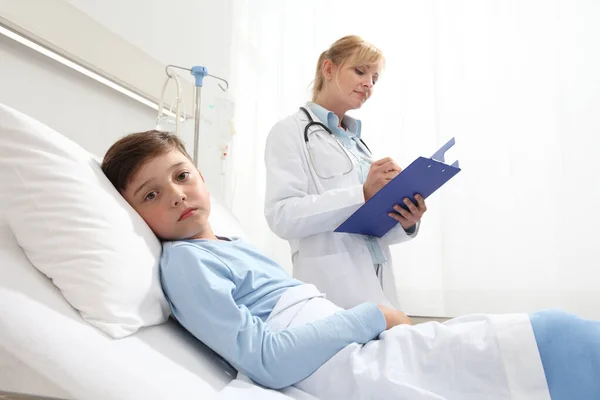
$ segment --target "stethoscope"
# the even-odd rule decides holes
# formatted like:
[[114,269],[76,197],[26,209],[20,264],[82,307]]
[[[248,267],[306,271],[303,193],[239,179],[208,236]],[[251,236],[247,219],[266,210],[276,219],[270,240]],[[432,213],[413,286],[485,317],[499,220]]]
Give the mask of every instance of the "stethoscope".
[[[331,136],[335,141],[338,147],[349,163],[349,169],[346,171],[341,173],[342,176],[352,172],[354,168],[354,164],[348,153],[330,129],[324,124],[319,121],[314,121],[309,112],[304,107],[300,107],[308,119],[309,122],[306,126],[304,132],[304,138],[310,160],[314,170],[318,177],[322,179],[332,179],[337,175],[334,175],[325,177],[320,175],[316,168],[314,168],[315,164],[313,158],[309,138],[309,131],[311,127],[316,126],[321,128],[331,135]],[[358,140],[370,154],[371,152],[369,148],[364,141],[360,138],[353,137],[352,140]],[[365,156],[360,157],[371,164],[372,158]]]

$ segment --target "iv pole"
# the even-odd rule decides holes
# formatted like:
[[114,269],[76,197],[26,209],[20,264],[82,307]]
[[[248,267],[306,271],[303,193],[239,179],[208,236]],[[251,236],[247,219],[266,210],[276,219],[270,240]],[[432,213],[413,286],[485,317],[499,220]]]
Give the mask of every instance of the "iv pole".
[[[198,152],[200,132],[201,91],[204,77],[208,76],[218,80],[224,83],[226,87],[223,87],[220,82],[218,85],[224,92],[228,90],[229,86],[228,82],[225,79],[209,74],[206,67],[202,66],[194,66],[191,68],[186,68],[174,65],[167,65],[165,69],[167,76],[172,77],[172,75],[169,71],[169,68],[174,68],[190,72],[195,77],[194,96],[194,134],[193,157],[193,162],[196,167],[198,167]],[[175,117],[179,119],[179,116]]]

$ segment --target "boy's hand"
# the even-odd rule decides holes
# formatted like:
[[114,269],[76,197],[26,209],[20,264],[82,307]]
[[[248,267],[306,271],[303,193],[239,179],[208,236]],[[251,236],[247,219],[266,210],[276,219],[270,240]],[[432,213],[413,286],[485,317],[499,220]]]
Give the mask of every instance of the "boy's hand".
[[404,313],[400,311],[393,308],[381,305],[378,305],[378,307],[382,312],[385,318],[386,322],[386,331],[397,325],[405,324],[409,325],[413,325],[412,320]]

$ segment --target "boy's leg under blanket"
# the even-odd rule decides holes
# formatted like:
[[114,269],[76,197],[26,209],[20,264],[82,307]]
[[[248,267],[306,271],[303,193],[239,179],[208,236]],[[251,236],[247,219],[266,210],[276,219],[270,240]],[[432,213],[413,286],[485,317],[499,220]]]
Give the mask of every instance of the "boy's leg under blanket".
[[531,314],[530,318],[540,353],[552,400],[595,400],[600,399],[600,322],[586,320],[560,310],[548,310]]
[[[434,400],[550,400],[542,365],[529,319],[525,313],[505,315],[474,315],[455,319],[442,324],[433,322],[413,326],[401,325],[383,333],[378,340],[374,340],[364,345],[353,344],[346,347],[310,376],[294,386],[321,399],[385,399]],[[341,310],[321,296],[290,307],[291,313],[282,312],[267,322],[276,330],[308,323]]]

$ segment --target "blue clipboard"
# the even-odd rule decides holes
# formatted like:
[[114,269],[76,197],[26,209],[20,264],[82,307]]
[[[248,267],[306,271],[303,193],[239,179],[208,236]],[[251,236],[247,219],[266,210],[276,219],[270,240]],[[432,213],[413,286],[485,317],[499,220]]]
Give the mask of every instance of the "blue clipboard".
[[458,160],[451,165],[445,164],[445,152],[455,144],[455,138],[452,138],[434,154],[431,158],[419,157],[380,190],[336,229],[335,232],[351,233],[381,237],[398,224],[388,213],[394,211],[393,206],[398,204],[407,209],[402,200],[407,197],[415,203],[414,195],[419,194],[426,199],[460,171]]

